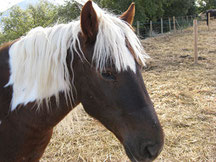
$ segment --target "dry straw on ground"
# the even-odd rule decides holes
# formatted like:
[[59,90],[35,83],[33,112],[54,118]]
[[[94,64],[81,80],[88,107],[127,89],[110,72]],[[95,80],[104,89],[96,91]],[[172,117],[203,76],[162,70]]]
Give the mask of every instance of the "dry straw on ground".
[[[171,34],[161,36],[154,38],[143,40],[143,44],[146,50],[152,58],[147,68],[143,70],[143,77],[148,90],[154,104],[165,133],[165,145],[161,154],[156,161],[216,161],[216,20],[212,25],[211,31],[207,31],[207,27],[204,22],[199,25],[199,41],[198,45],[199,51],[199,65],[193,65],[193,33],[192,28],[188,28],[181,33]],[[67,116],[55,129],[54,134],[48,147],[41,161],[55,162],[57,161],[62,162],[91,161],[89,162],[110,161],[116,161],[123,162],[128,160],[122,147],[115,137],[100,124],[86,114],[80,105]]]

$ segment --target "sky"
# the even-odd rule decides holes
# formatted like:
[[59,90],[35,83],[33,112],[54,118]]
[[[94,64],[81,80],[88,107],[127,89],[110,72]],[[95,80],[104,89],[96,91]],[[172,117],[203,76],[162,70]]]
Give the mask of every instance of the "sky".
[[[0,12],[2,12],[6,10],[16,4],[24,0],[0,0]],[[63,0],[52,0],[55,1],[57,3],[61,4],[65,1]]]
[[23,0],[1,0],[0,5],[0,12],[7,10],[7,9],[15,4],[20,2],[21,1]]

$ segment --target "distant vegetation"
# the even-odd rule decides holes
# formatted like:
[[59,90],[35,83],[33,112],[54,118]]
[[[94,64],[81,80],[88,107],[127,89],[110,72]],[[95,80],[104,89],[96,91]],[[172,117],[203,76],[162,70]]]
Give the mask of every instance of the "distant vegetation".
[[39,4],[35,5],[36,6],[30,5],[26,10],[22,10],[20,7],[14,6],[11,10],[10,15],[7,17],[3,17],[1,22],[1,26],[3,30],[0,34],[0,44],[4,42],[16,39],[20,37],[33,28],[39,26],[45,27],[55,23],[58,18],[58,7],[52,4],[45,1],[41,1]]
[[[64,5],[56,6],[44,0],[41,0],[39,4],[35,5],[36,6],[30,5],[25,11],[18,7],[14,7],[12,8],[9,16],[2,18],[1,25],[3,31],[0,32],[0,44],[5,42],[19,38],[31,29],[35,27],[40,26],[45,27],[50,26],[56,23],[68,22],[78,17],[80,12],[79,5],[73,0],[66,2]],[[216,0],[212,0],[198,1],[200,6],[195,5],[195,0],[134,0],[136,4],[136,15],[135,20],[138,20],[142,22],[147,22],[150,20],[156,20],[162,17],[192,15],[210,8],[216,8]],[[116,14],[120,14],[127,9],[127,8],[133,0],[94,0],[102,7],[107,8]]]
[[216,0],[197,0],[197,1],[199,4],[200,5],[198,9],[199,12],[203,12],[209,9],[216,9]]

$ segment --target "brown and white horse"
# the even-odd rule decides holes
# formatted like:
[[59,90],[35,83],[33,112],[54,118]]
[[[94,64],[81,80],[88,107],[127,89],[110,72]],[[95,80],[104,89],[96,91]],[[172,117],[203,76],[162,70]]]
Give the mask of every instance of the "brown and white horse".
[[80,20],[72,22],[68,24],[62,24],[47,28],[43,28],[39,27],[32,30],[25,36],[13,42],[8,43],[0,47],[0,162],[27,161],[39,161],[52,135],[53,129],[73,108],[81,102],[86,112],[98,120],[118,138],[123,145],[129,158],[133,161],[137,161],[141,162],[154,160],[162,150],[164,138],[162,129],[152,103],[145,87],[140,69],[147,57],[139,40],[134,33],[131,26],[134,16],[136,6],[132,3],[128,10],[121,16],[117,17],[103,10],[91,1],[87,1],[83,6]]

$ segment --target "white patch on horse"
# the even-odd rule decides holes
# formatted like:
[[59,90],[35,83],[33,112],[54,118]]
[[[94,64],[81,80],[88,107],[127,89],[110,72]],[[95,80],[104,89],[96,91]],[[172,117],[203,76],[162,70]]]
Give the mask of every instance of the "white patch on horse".
[[2,122],[0,119],[0,124],[1,126]]
[[[13,85],[13,94],[11,108],[13,110],[20,104],[26,105],[27,103],[35,101],[39,106],[45,98],[47,103],[48,103],[51,96],[55,95],[58,104],[59,92],[64,92],[67,99],[71,102],[71,97],[73,100],[72,88],[70,80],[70,76],[66,61],[67,50],[71,48],[72,62],[75,54],[79,55],[80,59],[85,58],[81,48],[80,41],[78,37],[81,31],[80,20],[65,24],[60,24],[53,27],[46,28],[38,27],[31,30],[28,34],[12,45],[9,51],[10,59],[10,71],[11,73],[9,82],[6,86]],[[97,70],[102,71],[106,69],[106,65],[110,60],[114,65],[117,72],[124,71],[129,69],[136,73],[136,63],[134,57],[144,65],[145,65],[145,59],[149,57],[145,52],[139,40],[128,24],[117,17],[103,10],[93,3],[94,8],[97,14],[99,23],[99,27],[93,55],[92,62],[95,62]],[[126,44],[127,41],[129,43],[134,53],[133,57]]]

